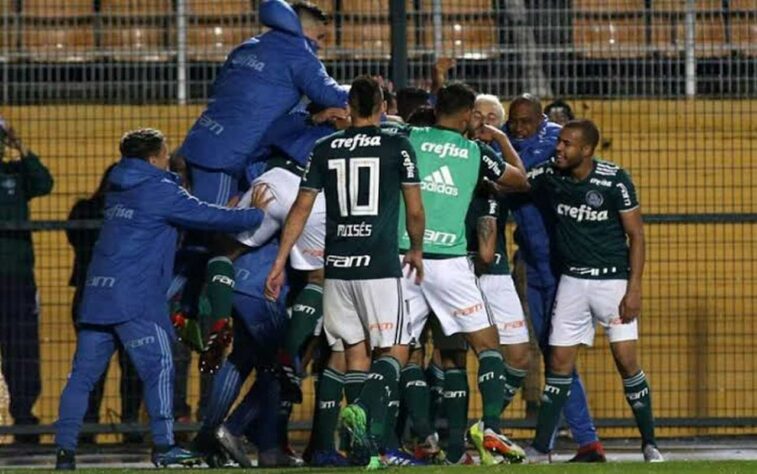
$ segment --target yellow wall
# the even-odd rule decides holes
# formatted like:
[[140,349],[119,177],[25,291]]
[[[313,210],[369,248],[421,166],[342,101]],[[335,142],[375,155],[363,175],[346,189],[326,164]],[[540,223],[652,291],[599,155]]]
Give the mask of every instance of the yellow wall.
[[[757,417],[755,370],[757,271],[754,239],[756,224],[658,224],[647,226],[648,253],[641,341],[642,362],[652,382],[657,417]],[[757,170],[757,101],[638,101],[572,101],[576,114],[596,120],[609,146],[600,155],[629,169],[637,185],[644,213],[756,213],[757,209],[755,187]],[[57,180],[53,195],[33,202],[34,219],[64,219],[75,199],[88,195],[96,186],[102,169],[118,158],[118,140],[125,130],[145,125],[162,129],[176,146],[201,109],[197,106],[75,106],[14,107],[0,110],[49,167]],[[41,322],[43,392],[35,410],[45,423],[54,421],[57,399],[70,365],[74,336],[70,322],[71,289],[66,287],[72,255],[62,232],[35,233],[38,283],[42,301]],[[596,417],[628,417],[629,413],[603,337],[598,337],[596,346],[583,352],[580,365]],[[111,370],[103,411],[118,411],[117,370]],[[307,403],[296,410],[296,419],[307,419],[312,411],[312,397],[306,396]],[[523,411],[520,397],[506,416],[520,418]],[[604,430],[605,435],[633,433],[626,430]],[[193,382],[192,393],[197,396],[197,382]],[[665,430],[669,434],[684,433],[679,430]],[[708,430],[690,430],[685,433],[702,433]],[[472,407],[480,405],[473,395]],[[309,382],[305,393],[313,393]]]

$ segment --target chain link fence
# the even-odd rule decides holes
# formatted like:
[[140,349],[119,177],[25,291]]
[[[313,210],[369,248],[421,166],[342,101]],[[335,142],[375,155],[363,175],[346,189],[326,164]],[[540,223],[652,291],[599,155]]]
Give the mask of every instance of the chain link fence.
[[[314,2],[331,15],[328,39],[319,54],[331,74],[343,83],[364,72],[395,80],[395,89],[406,86],[428,88],[438,60],[453,58],[447,76],[507,100],[528,91],[547,101],[559,97],[570,103],[576,115],[597,121],[603,134],[600,156],[623,165],[634,176],[647,222],[648,259],[641,341],[642,363],[650,376],[663,435],[682,435],[754,433],[757,429],[756,381],[757,221],[757,0],[321,0]],[[172,146],[178,146],[210,95],[210,87],[227,53],[239,42],[263,31],[254,0],[0,0],[0,114],[49,169],[55,183],[51,194],[31,200],[29,217],[11,212],[13,197],[7,171],[0,172],[0,256],[11,259],[16,240],[32,234],[35,254],[34,271],[40,311],[26,310],[38,324],[39,340],[1,347],[5,377],[10,389],[36,391],[29,379],[39,365],[41,387],[32,412],[42,425],[50,425],[57,415],[57,401],[70,366],[75,338],[72,320],[74,249],[66,238],[73,232],[97,228],[97,217],[70,215],[76,201],[93,196],[103,171],[118,158],[118,140],[125,130],[149,125],[164,130]],[[580,363],[592,409],[604,435],[633,435],[629,413],[604,339],[598,337],[596,346],[583,352]],[[119,393],[120,366],[114,361],[105,386],[99,421],[104,424],[137,421],[141,415]],[[195,363],[190,366],[182,421],[196,420],[201,387]],[[2,292],[4,341],[19,339],[20,329],[9,308],[12,295]],[[505,414],[511,427],[526,427],[524,401],[538,392],[526,390]],[[306,402],[295,410],[296,425],[308,427],[313,407],[312,383],[305,383]],[[10,425],[8,398],[0,397],[0,433],[35,429]],[[6,148],[4,163],[10,163],[15,152]]]

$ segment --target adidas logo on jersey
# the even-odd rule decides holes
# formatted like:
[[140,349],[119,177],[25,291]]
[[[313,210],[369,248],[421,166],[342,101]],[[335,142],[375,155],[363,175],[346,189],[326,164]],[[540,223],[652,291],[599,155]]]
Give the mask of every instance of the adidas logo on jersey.
[[578,222],[587,221],[605,221],[609,218],[607,210],[599,211],[593,210],[590,206],[583,204],[579,207],[574,207],[567,204],[558,204],[556,210],[558,215],[569,216]]
[[444,158],[448,156],[465,159],[469,159],[469,150],[466,148],[461,148],[452,143],[447,142],[443,144],[430,142],[425,142],[421,144],[421,151],[433,153],[437,155],[441,158]]
[[450,196],[458,196],[458,189],[455,185],[448,166],[444,166],[425,177],[421,183],[422,190],[443,194]]

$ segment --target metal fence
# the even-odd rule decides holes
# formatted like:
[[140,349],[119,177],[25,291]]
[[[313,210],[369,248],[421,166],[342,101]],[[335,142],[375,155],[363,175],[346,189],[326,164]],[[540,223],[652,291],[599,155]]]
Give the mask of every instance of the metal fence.
[[[395,81],[395,88],[408,85],[427,87],[439,58],[455,59],[446,75],[507,99],[528,90],[548,101],[559,96],[571,104],[577,116],[595,119],[603,133],[600,155],[626,167],[634,176],[648,224],[648,259],[641,341],[642,360],[653,386],[657,415],[667,435],[754,433],[757,426],[756,361],[757,261],[755,239],[757,228],[757,0],[322,0],[315,2],[332,15],[329,38],[320,53],[330,73],[345,83],[359,73],[379,74]],[[74,256],[65,234],[76,225],[67,222],[72,205],[93,193],[104,169],[118,158],[117,142],[123,131],[140,126],[157,126],[176,147],[209,96],[211,84],[228,51],[251,34],[262,32],[254,0],[0,0],[0,66],[2,115],[49,168],[56,182],[52,194],[31,201],[31,224],[3,218],[0,241],[24,228],[33,229],[36,285],[39,290],[39,358],[42,390],[33,411],[45,426],[55,420],[58,398],[69,368],[75,337],[70,317],[74,290],[68,285]],[[580,362],[592,408],[604,435],[627,435],[631,420],[605,342],[599,337],[595,347],[584,352]],[[118,423],[127,410],[118,393],[119,366],[115,361],[105,386],[100,422]],[[192,364],[188,384],[189,419],[196,419],[200,379]],[[506,414],[511,426],[524,427],[524,398],[535,397],[527,389]],[[296,409],[294,419],[306,426],[312,412],[312,385],[306,382],[306,402]],[[12,431],[6,405],[0,396],[0,432]]]

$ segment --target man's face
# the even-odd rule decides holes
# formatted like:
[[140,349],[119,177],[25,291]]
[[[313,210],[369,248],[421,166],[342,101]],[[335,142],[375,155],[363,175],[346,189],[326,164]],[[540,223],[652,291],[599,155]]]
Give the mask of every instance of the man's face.
[[592,155],[590,146],[586,144],[581,130],[574,128],[563,128],[560,133],[556,146],[555,163],[556,167],[561,170],[566,171],[572,170],[581,164],[583,160]]
[[536,111],[534,107],[528,103],[519,103],[510,109],[510,113],[507,121],[510,132],[514,134],[516,138],[524,139],[529,138],[535,135],[542,120],[542,115]]
[[154,166],[162,170],[167,171],[169,168],[170,159],[169,154],[167,143],[164,142],[160,152],[157,155],[149,157],[149,162]]
[[548,119],[552,122],[556,123],[560,125],[563,125],[569,121],[570,119],[564,109],[559,107],[551,109],[548,115]]
[[502,127],[504,120],[502,113],[502,109],[495,104],[487,100],[480,100],[475,103],[472,120],[472,128],[478,128],[483,124],[489,125],[498,128]]
[[327,24],[319,21],[304,19],[306,20],[302,20],[302,26],[304,35],[316,44],[319,49],[324,47],[328,38],[329,32]]

